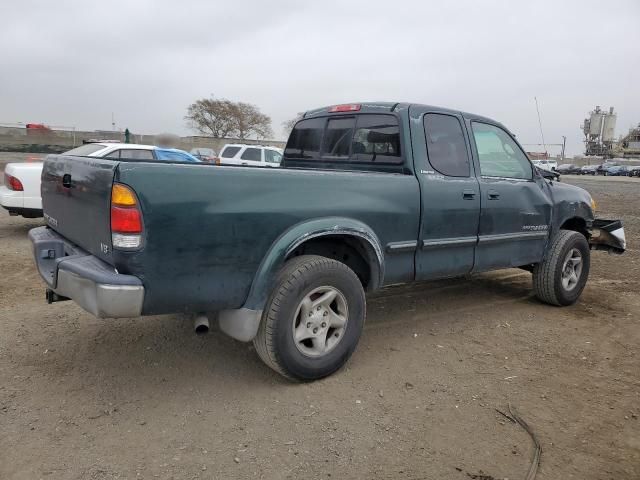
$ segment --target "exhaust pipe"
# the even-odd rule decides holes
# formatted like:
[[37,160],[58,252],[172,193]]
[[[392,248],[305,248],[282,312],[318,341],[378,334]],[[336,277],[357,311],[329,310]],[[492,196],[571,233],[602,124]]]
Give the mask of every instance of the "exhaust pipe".
[[194,328],[196,335],[203,335],[208,333],[210,327],[209,320],[207,316],[203,314],[198,314],[194,320]]

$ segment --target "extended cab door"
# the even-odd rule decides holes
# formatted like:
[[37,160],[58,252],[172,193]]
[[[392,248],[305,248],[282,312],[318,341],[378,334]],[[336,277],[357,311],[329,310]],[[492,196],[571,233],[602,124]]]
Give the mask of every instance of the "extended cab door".
[[552,203],[547,184],[540,176],[535,174],[531,163],[522,149],[510,134],[500,126],[483,121],[471,120],[468,125],[473,139],[472,145],[480,175],[481,209],[478,246],[476,252],[474,271],[483,271],[499,268],[520,266],[539,262],[542,258],[550,230]]
[[418,280],[467,274],[473,269],[480,211],[480,192],[471,157],[470,145],[464,131],[463,117],[455,113],[432,112],[423,107],[411,107],[411,119],[412,141],[416,173],[421,187],[421,221],[416,256],[416,276]]

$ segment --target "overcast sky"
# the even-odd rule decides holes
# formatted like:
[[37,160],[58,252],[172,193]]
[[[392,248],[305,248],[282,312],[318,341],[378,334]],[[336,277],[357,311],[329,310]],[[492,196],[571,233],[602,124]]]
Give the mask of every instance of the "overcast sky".
[[173,132],[182,135],[192,133],[183,121],[187,106],[196,99],[211,95],[253,103],[272,118],[277,138],[283,137],[281,123],[298,112],[330,104],[371,100],[417,102],[465,110],[495,118],[508,126],[524,144],[541,142],[534,97],[538,98],[546,143],[560,143],[566,134],[569,155],[583,152],[581,123],[587,112],[596,105],[617,107],[617,135],[640,122],[640,1],[400,1],[208,1],[3,1],[0,10],[0,122],[40,122],[86,129],[110,129],[112,111],[118,128],[128,128],[137,133]]

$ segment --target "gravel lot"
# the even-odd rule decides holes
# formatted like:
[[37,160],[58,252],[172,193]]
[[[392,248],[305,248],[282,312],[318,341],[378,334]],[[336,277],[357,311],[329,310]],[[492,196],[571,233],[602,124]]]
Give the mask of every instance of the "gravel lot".
[[232,478],[405,479],[467,479],[482,472],[487,478],[524,479],[534,448],[525,432],[496,412],[511,403],[538,434],[543,450],[538,479],[640,479],[640,250],[640,179],[563,177],[563,181],[586,187],[597,200],[601,217],[623,218],[630,247],[624,257],[593,253],[591,278],[579,304],[560,309],[540,304],[531,294],[531,274],[515,269],[459,279],[389,288],[370,296],[367,325],[358,349],[346,368],[329,378],[312,384],[292,384],[266,368],[249,346],[214,331],[206,337],[195,337],[190,321],[180,316],[161,316],[130,320],[97,320],[70,302],[45,305],[44,286],[33,266],[26,233],[41,221],[10,217],[3,209],[0,221],[0,479]]

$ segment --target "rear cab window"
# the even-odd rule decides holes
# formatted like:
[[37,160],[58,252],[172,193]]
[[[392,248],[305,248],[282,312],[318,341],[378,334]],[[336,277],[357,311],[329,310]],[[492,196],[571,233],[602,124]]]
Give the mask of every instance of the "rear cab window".
[[283,163],[285,167],[368,170],[401,171],[404,160],[402,155],[400,129],[397,117],[392,114],[364,114],[341,115],[303,119],[296,124],[290,136],[284,152]]

